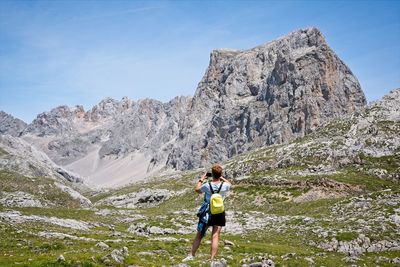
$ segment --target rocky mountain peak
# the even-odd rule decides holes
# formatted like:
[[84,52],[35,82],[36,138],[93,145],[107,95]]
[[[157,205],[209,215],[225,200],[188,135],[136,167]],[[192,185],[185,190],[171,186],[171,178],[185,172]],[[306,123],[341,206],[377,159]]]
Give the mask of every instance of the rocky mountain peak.
[[[167,166],[178,169],[191,169],[222,161],[235,155],[264,146],[288,142],[311,132],[324,122],[333,118],[348,114],[365,106],[366,100],[358,81],[351,71],[330,48],[321,32],[316,27],[302,30],[298,30],[278,39],[247,50],[219,49],[212,51],[209,65],[195,92],[194,97],[178,97],[166,103],[150,99],[145,99],[134,102],[127,98],[118,101],[111,98],[105,98],[85,114],[85,125],[65,122],[57,116],[54,122],[49,118],[31,127],[40,129],[45,127],[63,132],[65,128],[71,129],[67,135],[60,135],[48,143],[49,155],[57,164],[74,164],[72,170],[79,172],[88,161],[94,158],[99,161],[93,166],[109,166],[103,161],[112,159],[121,160],[130,155],[131,161],[140,163],[143,177],[149,171]],[[68,108],[59,108],[59,113],[68,113]]]
[[400,104],[400,88],[398,88],[391,91],[387,94],[379,101],[377,101],[385,105],[386,105],[390,103],[392,105],[396,105],[398,111],[400,107],[399,102]]
[[80,119],[84,118],[84,117],[86,113],[83,106],[81,105],[76,105],[75,107],[71,108],[71,111],[74,112],[76,118],[80,118]]
[[87,114],[86,118],[93,121],[97,121],[102,119],[109,118],[116,114],[119,109],[120,102],[109,97],[106,97],[93,107]]
[[184,143],[192,145],[188,151],[177,145],[166,162],[179,169],[197,166],[223,160],[233,155],[261,146],[285,142],[311,132],[325,120],[352,112],[365,106],[366,100],[359,83],[350,70],[328,46],[322,33],[316,27],[292,32],[286,36],[248,50],[216,50],[211,53],[210,64],[196,91],[191,109],[180,133]]
[[327,45],[325,37],[319,29],[314,27],[310,27],[310,28],[296,30],[290,33],[286,36],[282,38],[278,39],[278,41],[280,41],[289,42],[292,49],[300,48],[301,47],[305,47]]
[[120,105],[124,111],[125,110],[130,108],[134,105],[134,101],[129,98],[130,97],[124,96],[121,100]]
[[60,135],[71,132],[76,130],[74,124],[76,119],[84,119],[85,113],[83,106],[76,106],[71,108],[65,105],[63,105],[55,108],[48,112],[44,112],[40,114],[34,119],[32,123],[28,125],[22,134],[24,135],[29,134],[43,137],[44,136],[56,135]]
[[380,100],[370,104],[369,107],[369,113],[378,119],[385,118],[388,120],[391,120],[396,121],[400,120],[400,88],[398,88],[391,91],[387,94],[381,99]]
[[19,136],[22,131],[26,128],[27,124],[23,121],[17,118],[16,118],[9,114],[3,111],[0,111],[0,135],[5,134],[7,134],[13,136]]

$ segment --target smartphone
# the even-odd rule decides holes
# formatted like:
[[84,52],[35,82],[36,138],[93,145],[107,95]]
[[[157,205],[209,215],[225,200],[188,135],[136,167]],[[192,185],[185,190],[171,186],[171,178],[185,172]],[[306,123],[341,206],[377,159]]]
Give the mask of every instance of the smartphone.
[[212,177],[212,173],[208,172],[206,173],[206,177]]

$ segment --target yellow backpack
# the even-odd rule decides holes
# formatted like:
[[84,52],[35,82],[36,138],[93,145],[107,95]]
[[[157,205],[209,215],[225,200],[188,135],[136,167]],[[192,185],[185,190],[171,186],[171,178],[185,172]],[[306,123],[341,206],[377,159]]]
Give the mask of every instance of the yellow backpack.
[[210,182],[209,183],[210,189],[212,194],[210,200],[210,208],[211,214],[219,214],[224,212],[224,205],[222,195],[219,193],[222,187],[223,183],[222,181],[221,184],[217,192],[214,192],[214,191]]

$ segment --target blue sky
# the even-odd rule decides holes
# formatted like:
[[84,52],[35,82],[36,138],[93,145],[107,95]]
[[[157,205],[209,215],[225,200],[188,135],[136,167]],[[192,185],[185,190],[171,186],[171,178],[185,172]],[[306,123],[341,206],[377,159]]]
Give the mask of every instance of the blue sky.
[[148,97],[166,102],[178,95],[193,95],[197,86],[207,67],[210,53],[215,48],[226,48],[248,49],[282,36],[296,29],[314,26],[323,31],[328,43],[357,76],[369,102],[376,100],[392,89],[400,87],[400,1],[98,1],[11,1],[1,0],[0,5],[0,109],[28,122],[35,118],[37,114],[63,104],[71,106],[80,104],[89,109],[106,96],[118,99],[127,96],[135,100]]

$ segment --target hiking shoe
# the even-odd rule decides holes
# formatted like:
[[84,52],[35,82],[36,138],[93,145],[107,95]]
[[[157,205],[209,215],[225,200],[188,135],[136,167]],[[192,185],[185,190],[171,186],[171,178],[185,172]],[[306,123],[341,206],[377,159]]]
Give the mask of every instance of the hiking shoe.
[[192,261],[196,258],[194,256],[190,255],[188,256],[181,261],[184,262]]

